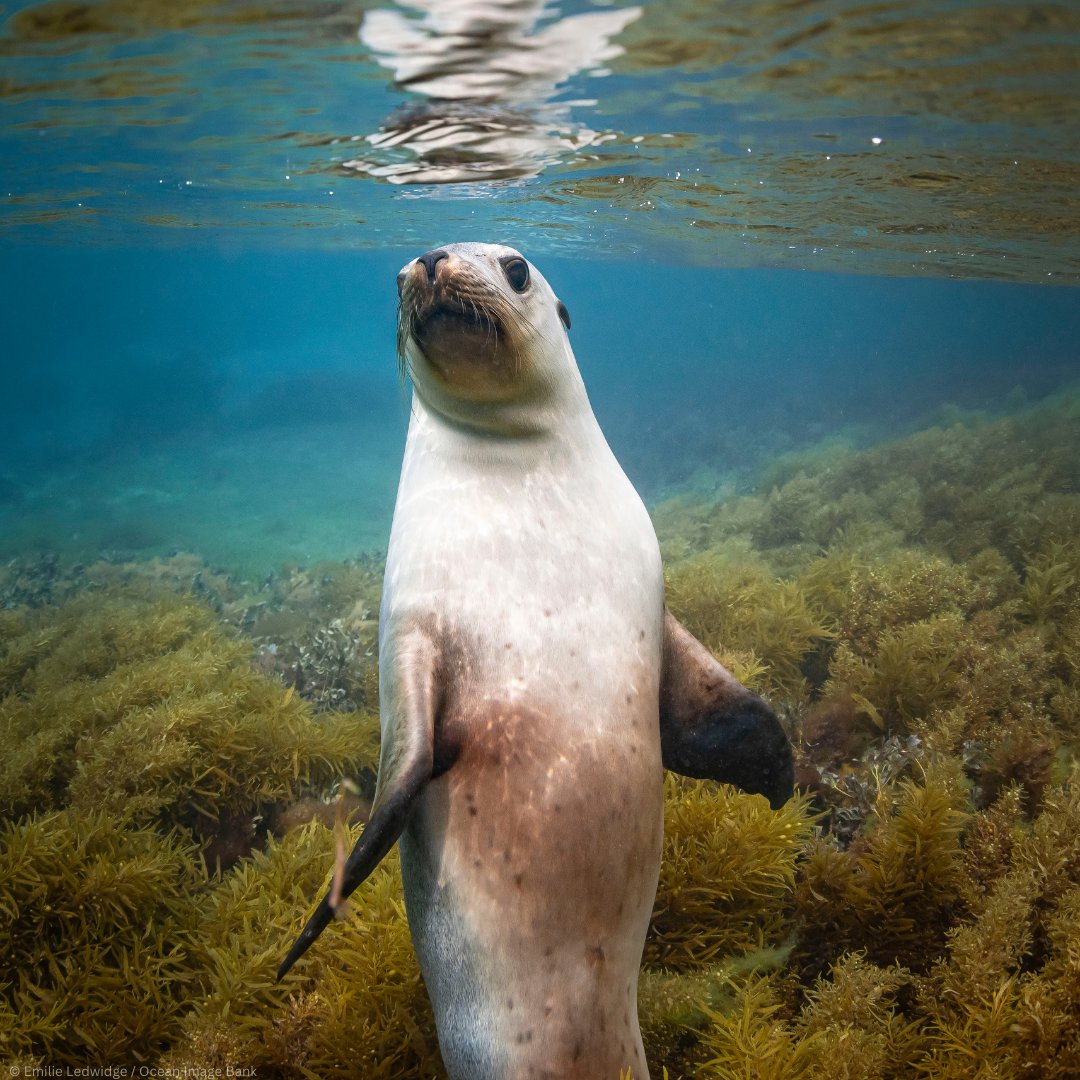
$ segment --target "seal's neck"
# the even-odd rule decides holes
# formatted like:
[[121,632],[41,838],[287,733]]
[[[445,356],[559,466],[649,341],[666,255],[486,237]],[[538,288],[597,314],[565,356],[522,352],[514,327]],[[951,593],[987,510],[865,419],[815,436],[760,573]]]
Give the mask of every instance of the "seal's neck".
[[550,460],[591,454],[602,448],[609,453],[606,441],[586,398],[583,407],[571,411],[563,410],[546,415],[533,407],[519,424],[503,416],[498,424],[486,425],[459,422],[428,407],[421,396],[414,391],[406,452],[406,456],[421,454],[483,465],[493,465],[503,461],[518,468],[527,468],[537,459]]
[[546,402],[532,402],[515,416],[512,406],[503,405],[489,424],[482,416],[462,421],[430,407],[419,392],[414,390],[405,458],[405,466],[424,468],[422,462],[458,463],[476,468],[530,472],[539,467],[560,468],[567,464],[579,469],[591,462],[615,463],[592,409],[579,375],[571,386],[561,386],[559,395]]
[[573,355],[566,344],[566,354],[550,382],[528,399],[478,405],[462,401],[428,399],[433,388],[415,385],[406,457],[420,453],[448,460],[491,466],[503,461],[514,468],[530,470],[538,461],[583,460],[611,457],[609,448],[596,420]]

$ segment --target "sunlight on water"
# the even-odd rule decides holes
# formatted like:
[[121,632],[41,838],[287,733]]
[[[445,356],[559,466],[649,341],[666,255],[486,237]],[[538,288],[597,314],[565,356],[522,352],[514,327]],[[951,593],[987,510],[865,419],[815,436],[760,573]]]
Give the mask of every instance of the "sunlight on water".
[[838,0],[810,5],[692,0],[644,6],[416,1],[375,7],[345,3],[252,6],[112,0],[90,5],[51,1],[8,6],[0,43],[6,122],[0,146],[7,162],[0,219],[8,234],[39,241],[188,243],[221,231],[250,245],[409,247],[444,235],[447,221],[498,236],[527,226],[534,251],[577,251],[721,265],[781,265],[882,274],[990,277],[1037,282],[1078,280],[1080,75],[1080,11],[1071,5],[1008,5],[970,2],[877,4]]

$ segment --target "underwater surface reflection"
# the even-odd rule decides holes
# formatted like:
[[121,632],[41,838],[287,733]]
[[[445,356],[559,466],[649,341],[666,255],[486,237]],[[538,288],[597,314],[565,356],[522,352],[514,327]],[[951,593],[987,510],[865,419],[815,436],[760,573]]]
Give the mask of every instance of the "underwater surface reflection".
[[568,15],[538,28],[541,17],[552,14],[543,1],[521,0],[499,3],[470,2],[444,3],[434,0],[409,5],[424,16],[418,20],[386,8],[366,13],[358,35],[383,66],[393,70],[395,86],[428,99],[399,109],[367,141],[376,152],[404,149],[397,162],[344,161],[343,166],[400,184],[453,183],[531,177],[601,139],[598,134],[580,126],[568,131],[572,102],[552,102],[561,86],[582,72],[592,72],[624,51],[610,41],[642,13],[639,7]]
[[[960,0],[880,5],[841,0],[799,6],[764,0],[686,0],[650,5],[512,2],[230,5],[187,0],[165,6],[132,0],[104,0],[89,6],[50,0],[13,5],[0,29],[6,123],[0,147],[10,165],[0,203],[0,223],[20,237],[123,241],[150,225],[154,243],[185,243],[213,229],[244,232],[249,244],[424,248],[452,218],[491,236],[527,229],[536,251],[661,255],[683,263],[839,268],[858,273],[975,276],[1030,281],[1077,281],[1077,227],[1080,12],[1071,4],[989,4]],[[374,176],[404,188],[391,196],[368,181]],[[428,184],[447,187],[433,200]]]

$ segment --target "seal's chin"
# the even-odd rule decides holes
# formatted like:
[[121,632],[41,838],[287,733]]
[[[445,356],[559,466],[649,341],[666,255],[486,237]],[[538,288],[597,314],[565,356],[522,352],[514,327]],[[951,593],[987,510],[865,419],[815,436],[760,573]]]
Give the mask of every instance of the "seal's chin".
[[398,355],[417,392],[437,411],[453,410],[451,403],[492,404],[514,400],[521,393],[520,316],[513,300],[462,257],[437,251],[428,262],[418,259],[399,275]]
[[423,317],[414,316],[411,332],[413,339],[429,361],[441,366],[441,361],[456,359],[460,362],[482,363],[495,361],[502,332],[498,322],[489,314],[478,310],[462,310],[457,305],[445,304],[436,307]]
[[512,360],[513,351],[502,320],[487,307],[471,302],[448,298],[429,306],[425,312],[414,311],[409,328],[409,336],[424,361],[421,371],[411,365],[410,372],[414,380],[423,383],[433,380],[450,396],[476,401],[502,401],[514,395],[516,365]]

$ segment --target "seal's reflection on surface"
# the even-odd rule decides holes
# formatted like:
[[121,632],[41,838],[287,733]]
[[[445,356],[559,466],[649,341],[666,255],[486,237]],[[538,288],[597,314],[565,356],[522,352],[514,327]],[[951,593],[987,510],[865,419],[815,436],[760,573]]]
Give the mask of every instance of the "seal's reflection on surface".
[[377,156],[344,162],[342,167],[401,184],[433,184],[532,177],[570,153],[613,137],[573,123],[569,107],[583,102],[551,101],[560,86],[579,73],[604,74],[602,65],[624,51],[611,40],[641,14],[638,7],[572,15],[538,26],[551,9],[540,0],[410,0],[405,6],[420,17],[411,17],[400,10],[381,9],[367,13],[360,29],[360,40],[371,49],[379,63],[393,71],[397,86],[428,98],[391,113],[378,132],[365,137]]

